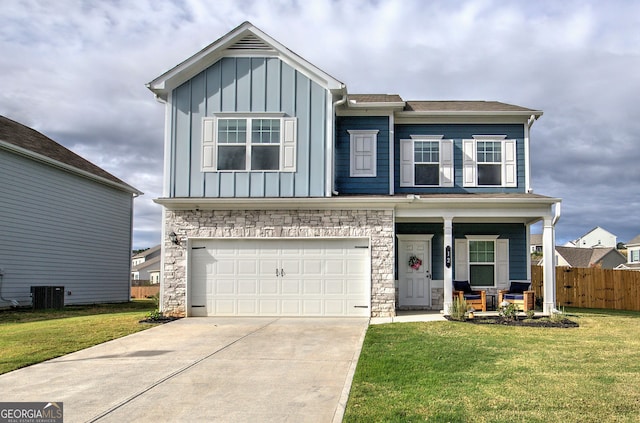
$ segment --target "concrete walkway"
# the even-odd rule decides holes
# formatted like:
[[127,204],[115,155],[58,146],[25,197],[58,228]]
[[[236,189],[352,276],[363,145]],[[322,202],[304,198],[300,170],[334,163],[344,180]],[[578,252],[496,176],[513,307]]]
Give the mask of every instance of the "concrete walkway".
[[309,318],[190,318],[179,320],[0,376],[0,401],[64,402],[64,423],[83,422],[184,422],[188,421],[247,422],[341,422],[353,375],[369,319]]

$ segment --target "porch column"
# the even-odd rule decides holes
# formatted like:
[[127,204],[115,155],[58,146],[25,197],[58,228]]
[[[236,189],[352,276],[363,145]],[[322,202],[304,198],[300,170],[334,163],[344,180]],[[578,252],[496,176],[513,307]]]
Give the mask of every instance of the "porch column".
[[556,299],[555,258],[555,230],[552,218],[544,218],[543,235],[543,295],[544,299],[543,308],[543,314],[550,315],[555,308]]
[[452,304],[452,298],[453,264],[452,262],[453,258],[453,250],[452,219],[451,217],[444,217],[444,242],[443,240],[444,247],[444,299],[443,304],[444,314],[448,315]]

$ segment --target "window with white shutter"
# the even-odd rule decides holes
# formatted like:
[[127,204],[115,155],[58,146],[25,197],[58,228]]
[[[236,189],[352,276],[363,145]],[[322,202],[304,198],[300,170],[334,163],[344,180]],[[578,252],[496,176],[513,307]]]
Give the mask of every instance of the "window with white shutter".
[[294,172],[296,168],[296,154],[297,122],[296,118],[283,117],[282,114],[256,114],[252,115],[224,114],[203,118],[202,143],[202,172],[227,171],[273,171]]
[[517,171],[516,140],[507,140],[505,135],[478,135],[471,139],[462,140],[463,148],[463,187],[499,186],[504,187],[517,187]]
[[444,140],[442,135],[411,135],[412,139],[406,139],[400,140],[400,187],[452,187],[454,183],[453,154],[453,140]]

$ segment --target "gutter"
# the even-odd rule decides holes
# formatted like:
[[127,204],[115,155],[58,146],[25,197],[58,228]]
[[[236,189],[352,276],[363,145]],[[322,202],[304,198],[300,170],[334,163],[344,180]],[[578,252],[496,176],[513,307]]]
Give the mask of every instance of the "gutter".
[[332,103],[331,112],[331,132],[330,139],[331,141],[327,147],[327,155],[330,159],[330,170],[328,174],[327,188],[330,192],[328,196],[335,195],[336,197],[339,193],[335,189],[335,158],[333,152],[336,140],[336,108],[341,105],[346,103],[348,96],[346,91],[346,87],[343,83],[341,88],[344,93],[342,98]]

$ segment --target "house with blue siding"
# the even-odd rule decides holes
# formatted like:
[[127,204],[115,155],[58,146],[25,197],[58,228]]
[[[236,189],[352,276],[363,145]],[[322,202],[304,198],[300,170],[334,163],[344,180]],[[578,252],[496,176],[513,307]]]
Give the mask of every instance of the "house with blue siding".
[[555,304],[555,273],[552,259],[556,224],[560,216],[560,200],[532,192],[530,161],[531,128],[543,111],[492,101],[407,101],[395,94],[349,94],[346,85],[296,54],[247,21],[147,85],[166,110],[164,193],[154,201],[163,206],[161,307],[164,313],[185,316],[393,316],[400,309],[450,310],[454,280],[468,280],[472,286],[494,296],[514,280],[531,280],[529,248],[531,225],[542,221],[545,258],[543,285],[543,311],[550,314]]
[[63,305],[126,302],[130,300],[130,280],[133,204],[140,191],[37,131],[0,115],[0,235],[0,308],[32,306],[32,287],[50,286],[57,287],[56,292],[63,294]]

